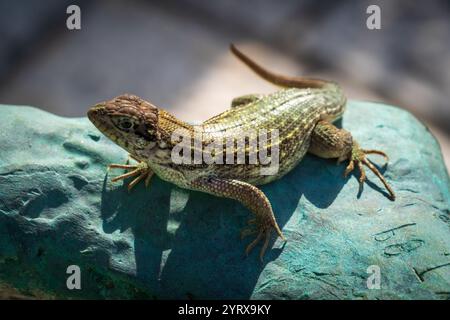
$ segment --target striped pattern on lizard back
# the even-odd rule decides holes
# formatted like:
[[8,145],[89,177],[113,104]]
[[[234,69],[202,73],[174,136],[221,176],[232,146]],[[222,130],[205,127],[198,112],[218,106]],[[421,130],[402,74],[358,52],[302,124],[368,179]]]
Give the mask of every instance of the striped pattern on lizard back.
[[[224,178],[236,178],[257,185],[268,183],[279,178],[288,172],[299,163],[307,151],[310,143],[311,134],[318,121],[323,120],[334,121],[340,117],[345,109],[346,99],[341,90],[337,85],[330,83],[321,88],[314,88],[300,89],[296,88],[284,89],[265,96],[255,101],[232,108],[204,122],[201,126],[203,133],[203,140],[206,144],[213,139],[222,139],[228,137],[239,137],[240,132],[248,132],[255,129],[260,130],[264,129],[268,131],[275,129],[279,130],[279,162],[280,166],[278,172],[274,175],[265,176],[260,174],[260,165],[248,164],[233,164],[233,170],[227,170],[225,165],[217,164],[213,166],[215,174]],[[268,142],[267,149],[274,147]]]

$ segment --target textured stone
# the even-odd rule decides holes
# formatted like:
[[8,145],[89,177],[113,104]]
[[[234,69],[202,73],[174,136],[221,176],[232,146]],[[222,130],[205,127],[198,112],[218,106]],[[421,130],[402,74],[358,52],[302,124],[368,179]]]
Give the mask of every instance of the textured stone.
[[[387,152],[392,160],[384,173],[398,195],[395,203],[388,199],[380,183],[372,173],[367,173],[370,181],[359,194],[357,177],[342,178],[344,165],[337,166],[334,161],[308,156],[295,169],[282,179],[263,187],[273,206],[278,221],[289,241],[285,244],[277,239],[266,255],[264,264],[259,263],[257,251],[245,258],[243,252],[250,239],[240,241],[239,232],[251,213],[236,202],[196,192],[185,191],[154,177],[149,190],[141,184],[129,194],[122,183],[112,184],[109,177],[121,173],[116,171],[106,174],[106,164],[125,162],[128,154],[99,133],[86,118],[63,118],[29,107],[0,106],[0,155],[0,288],[11,288],[27,296],[68,298],[229,298],[322,299],[441,299],[450,297],[450,184],[438,144],[426,128],[406,111],[380,104],[351,101],[342,123],[365,148],[377,148]],[[82,290],[66,289],[67,266],[80,265]],[[381,289],[368,290],[366,283],[370,265],[379,265],[381,273]],[[373,158],[381,167],[382,159]]]

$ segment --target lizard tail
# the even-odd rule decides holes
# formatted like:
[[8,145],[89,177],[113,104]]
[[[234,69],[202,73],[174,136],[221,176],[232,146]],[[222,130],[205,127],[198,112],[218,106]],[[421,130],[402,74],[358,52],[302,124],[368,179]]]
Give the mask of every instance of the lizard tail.
[[282,87],[293,88],[322,88],[327,82],[321,80],[308,78],[296,77],[290,77],[276,74],[264,68],[258,64],[246,55],[240,51],[231,43],[230,48],[231,52],[240,60],[256,73],[264,79],[274,84]]

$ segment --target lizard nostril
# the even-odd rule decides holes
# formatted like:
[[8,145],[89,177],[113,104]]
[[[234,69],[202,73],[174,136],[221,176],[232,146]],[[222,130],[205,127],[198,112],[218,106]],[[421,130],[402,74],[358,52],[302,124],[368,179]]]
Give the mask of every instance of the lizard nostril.
[[97,106],[97,105],[90,108],[87,113],[88,118],[92,121],[98,118],[99,114],[100,115],[103,108],[102,106]]
[[96,110],[94,108],[90,108],[92,109],[88,110],[87,115],[88,117],[91,121],[95,119]]

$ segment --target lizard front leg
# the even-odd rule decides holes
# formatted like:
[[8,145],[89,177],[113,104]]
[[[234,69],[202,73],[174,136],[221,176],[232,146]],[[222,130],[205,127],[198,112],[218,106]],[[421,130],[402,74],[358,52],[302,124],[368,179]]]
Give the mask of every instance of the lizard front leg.
[[238,180],[230,179],[224,179],[208,176],[210,177],[200,177],[189,184],[190,188],[217,196],[234,199],[240,202],[255,214],[256,218],[249,221],[249,223],[255,226],[255,230],[247,229],[243,230],[242,235],[257,234],[256,239],[248,245],[245,251],[247,255],[263,238],[264,242],[260,254],[261,262],[269,244],[272,228],[284,241],[285,239],[275,219],[271,205],[269,201],[262,191],[253,185]]
[[346,176],[353,171],[356,165],[360,172],[360,176],[359,180],[361,188],[366,179],[365,171],[363,165],[366,165],[382,182],[388,191],[392,200],[395,200],[395,195],[392,189],[383,176],[366,156],[369,154],[375,154],[383,156],[387,161],[388,157],[384,152],[377,150],[370,150],[362,149],[356,141],[354,141],[350,133],[346,130],[337,128],[332,124],[326,121],[319,121],[316,126],[311,136],[311,143],[308,151],[311,153],[323,158],[337,158],[339,163],[345,160],[349,160],[349,163],[343,175]]
[[150,181],[152,176],[153,176],[153,172],[145,161],[141,161],[130,154],[129,156],[133,159],[139,163],[137,165],[121,164],[111,164],[108,166],[108,170],[114,168],[125,169],[130,171],[126,173],[111,179],[112,182],[114,182],[125,179],[129,177],[133,177],[138,176],[128,184],[128,192],[137,184],[142,180],[145,179],[145,186],[148,187]]

